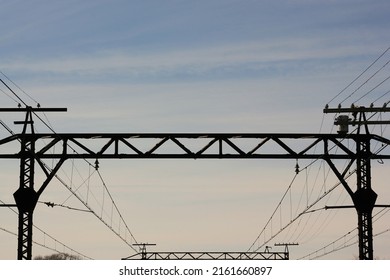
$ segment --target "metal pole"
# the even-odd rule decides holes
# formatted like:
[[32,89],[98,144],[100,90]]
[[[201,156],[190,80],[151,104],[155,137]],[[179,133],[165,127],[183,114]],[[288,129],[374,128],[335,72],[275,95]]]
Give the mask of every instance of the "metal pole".
[[375,205],[377,194],[371,189],[371,167],[369,155],[370,153],[370,139],[357,142],[357,189],[352,197],[358,216],[359,256],[359,260],[373,260],[373,240],[372,217],[372,212]]
[[31,111],[27,111],[26,118],[22,135],[21,144],[20,175],[20,181],[18,190],[14,194],[14,198],[19,212],[18,223],[18,250],[17,254],[18,260],[32,260],[32,239],[33,217],[33,212],[37,203],[38,196],[34,188],[34,171],[35,161],[34,157],[35,149],[35,141],[33,137],[27,137],[27,126],[30,125],[32,135],[34,132]]

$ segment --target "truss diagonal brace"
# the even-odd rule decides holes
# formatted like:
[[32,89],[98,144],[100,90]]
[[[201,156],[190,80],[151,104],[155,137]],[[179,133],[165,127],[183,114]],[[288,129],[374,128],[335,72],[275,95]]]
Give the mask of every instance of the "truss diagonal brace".
[[329,158],[325,157],[324,159],[328,164],[345,189],[351,197],[351,199],[354,195],[354,193],[345,180],[344,177],[346,173],[350,167],[352,163],[348,165],[346,170],[341,174],[334,164]]
[[43,192],[54,177],[59,169],[60,169],[65,160],[64,158],[61,158],[54,168],[55,169],[50,170],[50,168],[40,160],[38,158],[37,160],[38,162],[44,170],[46,170],[45,172],[47,176],[46,180],[43,183],[37,193],[38,197],[39,199],[39,197]]

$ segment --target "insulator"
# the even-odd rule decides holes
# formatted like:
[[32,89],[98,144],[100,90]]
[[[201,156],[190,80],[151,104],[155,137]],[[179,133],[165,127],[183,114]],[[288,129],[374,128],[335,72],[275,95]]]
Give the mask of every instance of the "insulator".
[[298,160],[295,167],[295,172],[297,175],[300,171],[299,168],[300,170],[300,165],[299,167]]
[[98,170],[99,168],[99,163],[98,159],[96,159],[95,164],[95,169]]

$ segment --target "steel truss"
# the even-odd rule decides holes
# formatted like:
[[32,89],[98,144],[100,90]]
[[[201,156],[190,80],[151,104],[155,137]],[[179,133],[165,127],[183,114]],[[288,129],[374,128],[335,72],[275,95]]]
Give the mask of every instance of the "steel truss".
[[[184,159],[325,159],[350,159],[354,160],[364,157],[368,159],[389,159],[390,155],[377,154],[367,151],[363,154],[348,147],[342,142],[351,141],[356,143],[374,141],[384,145],[389,145],[390,141],[380,136],[361,134],[357,135],[319,134],[299,133],[291,134],[259,133],[223,133],[217,134],[203,133],[117,133],[80,133],[76,134],[17,134],[0,140],[0,146],[22,141],[33,143],[43,140],[46,142],[36,146],[34,151],[30,149],[29,155],[37,160],[52,159]],[[23,154],[17,150],[13,153],[1,153],[0,158],[7,159],[21,159]],[[145,140],[152,141],[151,147],[146,147],[141,143]],[[301,144],[304,139],[308,144]]]
[[124,260],[289,260],[289,252],[147,252],[145,253],[138,253],[123,259]]

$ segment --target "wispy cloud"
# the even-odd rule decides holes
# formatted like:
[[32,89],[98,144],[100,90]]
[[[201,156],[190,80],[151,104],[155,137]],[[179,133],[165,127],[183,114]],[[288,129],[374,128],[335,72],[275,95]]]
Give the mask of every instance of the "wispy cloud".
[[2,66],[5,71],[16,73],[25,73],[33,76],[48,77],[59,79],[72,77],[76,79],[80,77],[85,79],[92,78],[98,78],[105,79],[105,75],[113,79],[125,77],[133,81],[141,80],[146,78],[153,82],[153,79],[202,77],[207,80],[207,77],[234,79],[234,76],[242,78],[245,76],[250,77],[255,73],[268,72],[274,72],[286,74],[293,74],[288,72],[291,67],[295,67],[315,61],[322,60],[324,65],[329,61],[336,59],[340,60],[350,57],[366,55],[371,52],[377,52],[376,45],[369,49],[364,45],[332,45],[327,40],[319,38],[304,39],[292,38],[262,42],[258,41],[191,49],[178,49],[170,51],[152,52],[139,52],[135,54],[125,50],[112,50],[86,55],[78,55],[58,57],[38,58],[30,58],[26,57],[6,62]]

